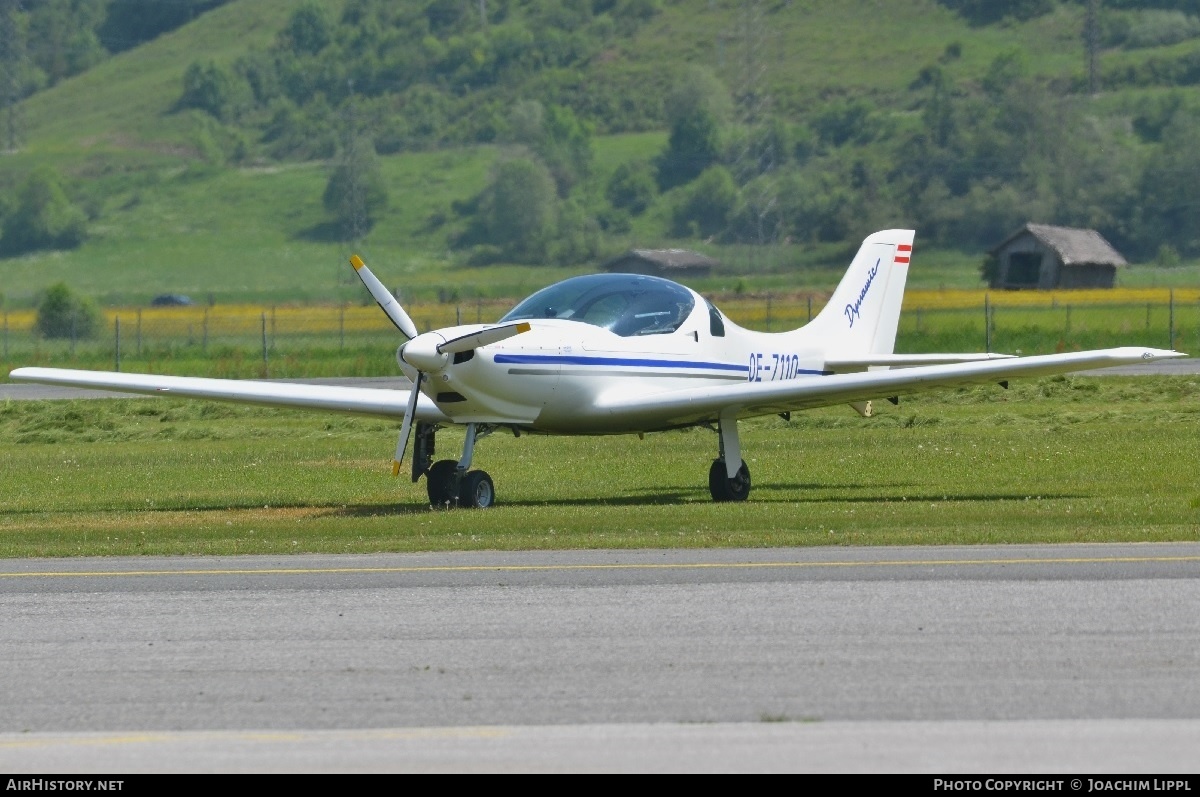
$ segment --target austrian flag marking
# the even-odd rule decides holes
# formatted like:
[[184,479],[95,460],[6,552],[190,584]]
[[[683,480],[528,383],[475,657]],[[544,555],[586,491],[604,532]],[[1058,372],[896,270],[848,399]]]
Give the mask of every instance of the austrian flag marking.
[[894,264],[909,264],[912,247],[912,244],[898,244],[896,248],[896,254],[894,258]]

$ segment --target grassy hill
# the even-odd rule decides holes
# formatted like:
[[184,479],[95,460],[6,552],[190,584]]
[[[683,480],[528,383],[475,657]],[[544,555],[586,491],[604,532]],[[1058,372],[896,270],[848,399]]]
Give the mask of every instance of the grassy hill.
[[[175,110],[187,65],[201,58],[225,63],[269,45],[299,3],[294,0],[237,0],[203,15],[180,29],[114,57],[29,99],[23,106],[25,144],[0,160],[0,181],[11,187],[35,165],[50,164],[75,180],[90,217],[88,241],[78,249],[0,259],[0,291],[8,307],[30,306],[45,287],[60,280],[110,306],[143,304],[156,293],[177,292],[215,301],[299,302],[362,301],[363,292],[346,263],[351,250],[321,234],[327,217],[320,200],[330,169],[326,163],[254,163],[236,168],[226,165],[220,139],[229,134],[202,112]],[[658,14],[629,37],[620,37],[588,67],[585,82],[665,92],[672,76],[688,63],[706,64],[734,87],[751,71],[761,75],[773,106],[796,120],[831,98],[866,96],[897,115],[915,114],[906,90],[924,67],[936,62],[953,46],[960,54],[943,66],[956,79],[980,78],[997,55],[1019,49],[1032,73],[1064,81],[1079,78],[1086,69],[1081,32],[1083,4],[1060,6],[1055,13],[1028,22],[973,28],[933,0],[786,0],[740,3],[729,0],[667,0]],[[499,149],[492,145],[384,156],[381,166],[392,194],[391,206],[357,249],[391,283],[409,295],[517,296],[586,267],[462,267],[447,245],[456,228],[451,207],[481,191]],[[828,287],[844,266],[845,246],[778,245],[752,262],[771,264],[765,275],[734,267],[696,287],[715,292],[744,288]],[[979,253],[926,250],[918,228],[913,286],[978,287]],[[665,129],[598,137],[595,168],[602,175],[631,158],[650,159],[666,145]],[[660,231],[664,207],[656,207],[630,233],[609,239],[607,249],[678,245],[702,249],[734,263],[745,261],[734,249],[664,238]],[[1195,267],[1163,271],[1146,267],[1127,277],[1126,285],[1197,281]],[[1104,55],[1113,64],[1148,58],[1147,51],[1122,51]],[[1183,52],[1198,48],[1194,39],[1161,50]],[[905,208],[896,208],[895,226],[907,224]]]

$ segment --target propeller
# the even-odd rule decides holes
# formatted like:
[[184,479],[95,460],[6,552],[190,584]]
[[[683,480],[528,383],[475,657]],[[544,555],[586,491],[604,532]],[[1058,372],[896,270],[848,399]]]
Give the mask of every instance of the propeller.
[[373,274],[358,255],[351,255],[350,263],[379,306],[397,328],[409,340],[400,347],[399,358],[417,371],[405,410],[392,467],[393,476],[398,476],[414,425],[415,415],[420,395],[420,388],[426,372],[445,368],[450,356],[503,340],[532,329],[528,321],[489,327],[448,340],[436,332],[420,335],[414,323],[393,296]]
[[351,255],[350,262],[356,272],[377,303],[400,332],[410,339],[417,337],[418,333],[416,326],[394,297],[373,274],[358,255]]
[[391,472],[394,477],[398,476],[412,430],[416,407],[420,393],[420,387],[424,374],[418,370],[417,377],[412,388],[400,431]]

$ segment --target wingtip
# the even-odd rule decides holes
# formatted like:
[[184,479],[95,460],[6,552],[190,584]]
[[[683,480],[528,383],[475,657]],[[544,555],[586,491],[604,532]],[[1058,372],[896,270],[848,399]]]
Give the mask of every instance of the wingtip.
[[1141,356],[1143,360],[1152,361],[1162,359],[1185,358],[1189,356],[1186,352],[1171,350],[1149,348],[1144,350]]
[[350,257],[350,263],[356,271],[362,268],[365,264],[363,260],[356,254],[355,254]]

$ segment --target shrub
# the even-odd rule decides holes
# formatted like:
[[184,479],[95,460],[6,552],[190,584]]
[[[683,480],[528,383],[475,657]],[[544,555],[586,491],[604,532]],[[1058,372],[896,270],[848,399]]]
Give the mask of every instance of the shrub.
[[85,212],[70,201],[57,174],[46,167],[40,167],[33,172],[19,190],[15,209],[4,219],[3,231],[0,235],[0,252],[11,255],[44,249],[68,249],[78,247],[86,238],[87,221]]
[[38,307],[35,328],[40,335],[47,338],[90,338],[95,336],[100,326],[100,313],[93,303],[84,298],[75,296],[64,282],[60,282],[47,289]]

